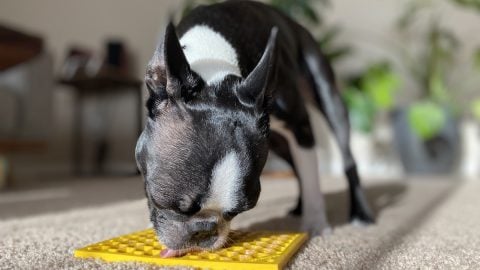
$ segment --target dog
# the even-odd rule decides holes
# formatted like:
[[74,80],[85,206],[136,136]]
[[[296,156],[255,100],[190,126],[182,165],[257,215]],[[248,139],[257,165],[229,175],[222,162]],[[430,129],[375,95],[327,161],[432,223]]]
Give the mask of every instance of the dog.
[[166,257],[178,256],[193,250],[212,250],[222,247],[227,242],[230,221],[237,215],[252,208],[256,205],[261,190],[259,178],[266,161],[269,149],[287,161],[293,168],[301,182],[299,202],[293,214],[302,214],[302,227],[312,235],[321,234],[329,229],[323,197],[319,186],[318,161],[315,149],[316,141],[306,104],[312,104],[323,113],[340,147],[349,188],[350,220],[371,223],[374,219],[362,190],[354,159],[349,146],[349,124],[347,112],[336,86],[332,68],[309,32],[297,23],[274,8],[258,2],[246,1],[228,1],[223,3],[197,7],[175,27],[171,23],[167,26],[164,38],[156,50],[148,65],[145,80],[149,95],[147,102],[148,118],[136,145],[136,162],[143,176],[151,221],[159,239],[167,247],[160,255]]

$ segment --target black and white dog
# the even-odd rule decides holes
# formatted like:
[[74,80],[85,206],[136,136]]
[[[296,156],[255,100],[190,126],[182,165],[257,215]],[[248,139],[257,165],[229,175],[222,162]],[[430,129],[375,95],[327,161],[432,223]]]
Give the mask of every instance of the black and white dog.
[[150,96],[147,102],[148,116],[146,126],[137,143],[136,160],[143,175],[151,220],[159,238],[169,249],[162,251],[163,257],[177,256],[194,249],[217,249],[226,243],[231,218],[256,206],[260,191],[259,178],[267,157],[269,148],[291,164],[301,182],[301,194],[296,213],[303,213],[303,228],[315,236],[329,228],[325,213],[324,201],[320,189],[314,132],[306,104],[311,103],[323,113],[342,151],[346,175],[349,183],[351,206],[350,219],[370,223],[373,218],[361,189],[356,166],[349,147],[349,126],[347,112],[336,88],[332,69],[307,30],[277,10],[261,3],[246,1],[228,1],[223,3],[196,8],[174,28],[173,24],[168,24],[163,42],[155,52],[147,68],[146,81]]

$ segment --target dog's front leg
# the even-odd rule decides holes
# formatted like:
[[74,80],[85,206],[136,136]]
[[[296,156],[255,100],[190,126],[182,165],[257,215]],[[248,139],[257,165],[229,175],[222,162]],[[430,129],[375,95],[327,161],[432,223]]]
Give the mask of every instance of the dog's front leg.
[[[300,186],[301,191],[302,209],[302,229],[309,232],[311,236],[329,233],[331,230],[326,215],[326,211],[324,198],[320,188],[319,167],[317,150],[314,143],[310,146],[301,146],[291,130],[286,128],[281,121],[273,118],[271,122],[271,128],[284,137],[288,141],[288,145],[290,149],[290,153],[298,176],[302,182]],[[313,136],[309,123],[304,126],[299,128],[295,135],[302,137],[302,133],[306,131],[305,137],[309,137]]]
[[313,236],[330,232],[330,227],[326,215],[325,201],[320,188],[320,181],[318,167],[318,158],[315,146],[308,148],[300,146],[293,139],[290,143],[291,152],[302,183],[300,186],[302,195],[302,223],[303,229],[309,232]]

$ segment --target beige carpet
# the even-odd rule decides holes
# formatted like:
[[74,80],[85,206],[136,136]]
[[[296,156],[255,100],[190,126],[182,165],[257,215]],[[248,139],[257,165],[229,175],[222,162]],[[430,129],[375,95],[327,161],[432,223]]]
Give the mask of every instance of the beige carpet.
[[[378,184],[368,186],[368,195],[379,216],[377,224],[369,227],[358,227],[344,223],[346,218],[346,196],[344,192],[329,192],[327,196],[330,217],[335,227],[334,233],[327,238],[316,237],[306,244],[292,260],[288,267],[292,269],[480,269],[480,195],[480,182],[460,182],[432,181],[410,181],[405,184]],[[145,228],[148,224],[144,199],[91,208],[87,208],[0,221],[0,269],[159,269],[160,267],[135,263],[117,264],[91,260],[81,260],[73,258],[72,253],[75,248],[121,234]],[[257,229],[286,229],[295,230],[299,220],[283,217],[285,213],[294,203],[295,195],[287,192],[296,189],[293,181],[264,181],[262,198],[257,208],[238,217],[235,226]]]

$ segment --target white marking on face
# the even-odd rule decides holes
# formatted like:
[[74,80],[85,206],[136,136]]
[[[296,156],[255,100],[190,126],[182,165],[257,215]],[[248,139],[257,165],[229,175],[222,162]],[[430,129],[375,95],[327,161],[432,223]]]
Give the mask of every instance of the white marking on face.
[[180,42],[187,60],[192,70],[199,74],[208,85],[214,84],[222,81],[229,74],[235,75],[241,77],[237,54],[235,50],[229,42],[219,33],[207,26],[203,25],[196,25],[189,30],[180,38]]
[[212,175],[209,197],[203,205],[202,210],[212,210],[220,212],[231,210],[235,207],[237,202],[236,195],[240,185],[241,170],[237,152],[230,152],[215,165]]

